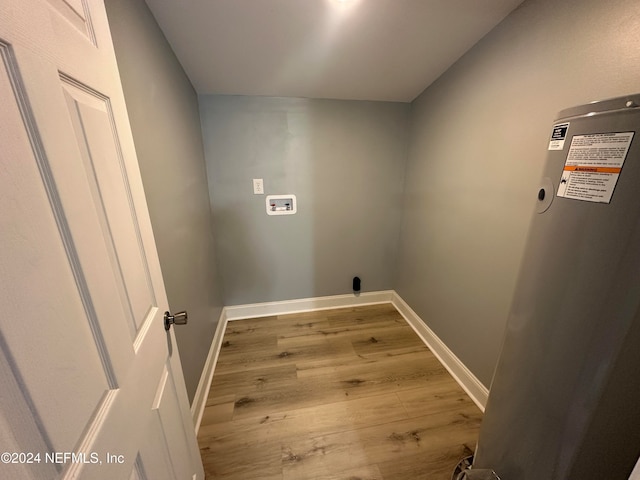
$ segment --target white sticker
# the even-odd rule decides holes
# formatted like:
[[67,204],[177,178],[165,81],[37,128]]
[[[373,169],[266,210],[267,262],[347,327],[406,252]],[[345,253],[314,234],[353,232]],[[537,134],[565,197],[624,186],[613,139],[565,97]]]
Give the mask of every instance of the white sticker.
[[570,123],[564,123],[560,124],[554,125],[551,136],[549,144],[548,150],[562,150],[564,147],[565,141]]
[[623,133],[605,133],[573,136],[556,196],[573,199],[603,203],[609,203],[611,199],[635,132],[625,132]]

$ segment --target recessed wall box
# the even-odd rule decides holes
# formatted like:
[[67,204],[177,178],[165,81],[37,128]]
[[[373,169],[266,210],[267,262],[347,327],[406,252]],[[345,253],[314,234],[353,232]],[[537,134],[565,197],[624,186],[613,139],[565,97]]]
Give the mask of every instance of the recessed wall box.
[[284,194],[282,195],[268,195],[266,198],[266,210],[268,215],[289,215],[297,213],[297,207],[296,196],[292,194]]

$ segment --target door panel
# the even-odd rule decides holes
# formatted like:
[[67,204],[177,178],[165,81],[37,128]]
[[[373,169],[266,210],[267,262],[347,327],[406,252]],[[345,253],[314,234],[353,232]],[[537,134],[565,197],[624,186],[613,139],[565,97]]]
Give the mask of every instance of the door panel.
[[55,22],[54,27],[57,31],[57,33],[68,34],[68,26],[71,26],[86,41],[97,47],[97,41],[91,16],[89,2],[81,0],[47,0],[52,17],[56,20],[64,19],[64,23],[60,22]]
[[82,0],[47,0],[56,14],[62,17],[66,20],[79,32],[87,37],[91,42],[95,44],[95,40],[89,14],[89,9],[83,4]]
[[[149,271],[141,240],[141,236],[136,224],[126,171],[121,163],[122,155],[117,140],[117,133],[111,128],[115,123],[107,100],[99,94],[86,89],[82,89],[69,79],[65,79],[64,92],[75,136],[90,187],[93,201],[100,221],[103,235],[106,239],[111,261],[111,268],[118,281],[122,306],[130,326],[133,339],[157,304],[152,288]],[[128,212],[128,215],[117,215],[112,212]]]

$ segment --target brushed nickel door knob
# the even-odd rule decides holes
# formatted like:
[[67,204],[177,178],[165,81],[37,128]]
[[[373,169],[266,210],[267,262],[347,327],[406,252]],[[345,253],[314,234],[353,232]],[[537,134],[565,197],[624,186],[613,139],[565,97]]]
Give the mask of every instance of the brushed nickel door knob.
[[164,315],[164,322],[165,330],[169,330],[172,324],[179,325],[184,325],[188,323],[188,315],[187,311],[182,311],[172,315],[167,310]]

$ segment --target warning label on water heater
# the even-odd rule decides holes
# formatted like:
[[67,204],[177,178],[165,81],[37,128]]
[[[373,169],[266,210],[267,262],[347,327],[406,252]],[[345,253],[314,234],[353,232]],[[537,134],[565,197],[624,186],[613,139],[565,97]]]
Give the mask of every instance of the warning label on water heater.
[[622,133],[604,133],[573,136],[556,196],[586,201],[604,203],[609,203],[611,199],[635,132],[624,132]]

